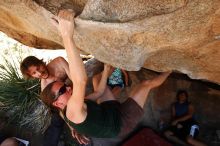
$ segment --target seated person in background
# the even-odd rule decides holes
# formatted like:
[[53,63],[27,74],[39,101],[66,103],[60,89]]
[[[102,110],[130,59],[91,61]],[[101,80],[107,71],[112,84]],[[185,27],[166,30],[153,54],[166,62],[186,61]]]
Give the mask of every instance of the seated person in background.
[[172,141],[181,145],[187,145],[184,141],[194,146],[205,146],[205,145],[194,138],[198,135],[199,129],[197,122],[195,121],[194,114],[194,108],[192,104],[188,101],[188,94],[185,90],[181,90],[179,91],[178,91],[176,96],[177,100],[172,106],[172,126],[164,133],[166,138],[167,138]]
[[[74,128],[80,133],[92,137],[107,138],[119,136],[124,136],[128,134],[137,124],[142,118],[144,113],[143,108],[148,96],[150,90],[159,86],[164,82],[171,72],[167,72],[163,73],[152,79],[143,81],[138,85],[134,89],[130,94],[129,98],[125,102],[121,104],[117,101],[111,91],[106,86],[107,79],[110,68],[106,65],[100,81],[100,89],[102,89],[103,93],[99,92],[100,98],[103,101],[99,104],[98,104],[90,100],[85,100],[85,92],[87,81],[87,76],[84,65],[80,56],[79,51],[76,47],[75,43],[73,39],[74,27],[74,17],[72,12],[65,10],[59,11],[58,17],[54,18],[54,24],[58,29],[60,31],[67,54],[69,63],[70,72],[70,76],[73,83],[74,89],[66,85],[62,82],[54,81],[56,82],[51,83],[43,90],[42,95],[42,99],[47,105],[56,107],[57,108],[63,110],[65,116],[65,120]],[[96,96],[97,94],[93,95]]]

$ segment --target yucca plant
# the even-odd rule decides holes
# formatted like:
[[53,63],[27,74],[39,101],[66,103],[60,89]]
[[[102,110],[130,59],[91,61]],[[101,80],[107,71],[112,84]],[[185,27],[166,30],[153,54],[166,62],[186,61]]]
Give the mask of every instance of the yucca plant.
[[8,60],[4,57],[4,64],[0,64],[0,110],[5,112],[9,118],[9,122],[12,122],[20,126],[24,126],[27,128],[31,128],[34,132],[38,133],[39,132],[44,132],[50,123],[50,110],[43,104],[39,98],[40,89],[40,85],[38,80],[25,80],[20,73],[20,71],[18,67],[18,65],[21,59],[19,60],[15,60],[11,59],[10,61]]

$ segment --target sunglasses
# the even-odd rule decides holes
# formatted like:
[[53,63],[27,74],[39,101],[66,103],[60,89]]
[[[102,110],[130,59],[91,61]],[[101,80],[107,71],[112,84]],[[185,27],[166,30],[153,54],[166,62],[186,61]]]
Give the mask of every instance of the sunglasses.
[[59,90],[57,95],[55,95],[54,100],[55,102],[57,100],[59,96],[64,95],[62,94],[66,93],[67,89],[66,90],[67,85],[65,84],[62,86],[61,86]]

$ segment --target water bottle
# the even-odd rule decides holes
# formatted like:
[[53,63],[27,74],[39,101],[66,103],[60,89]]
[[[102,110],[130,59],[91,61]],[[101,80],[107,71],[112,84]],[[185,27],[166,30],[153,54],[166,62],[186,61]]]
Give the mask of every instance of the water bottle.
[[198,133],[199,131],[199,126],[197,125],[192,125],[190,130],[190,134],[188,134],[194,138]]

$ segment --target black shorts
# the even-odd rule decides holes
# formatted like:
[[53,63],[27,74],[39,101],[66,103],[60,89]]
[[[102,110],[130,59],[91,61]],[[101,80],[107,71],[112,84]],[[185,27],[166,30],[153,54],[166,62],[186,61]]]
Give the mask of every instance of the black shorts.
[[[177,128],[177,126],[172,126],[169,128],[167,129],[170,131],[174,133],[174,135],[183,140],[186,140],[187,137],[191,135],[195,138],[197,136],[198,136],[199,133],[198,124],[195,120],[191,119],[188,120],[183,122],[181,122],[177,123],[182,125],[182,128]],[[195,128],[196,127],[198,128]]]

